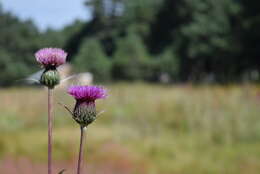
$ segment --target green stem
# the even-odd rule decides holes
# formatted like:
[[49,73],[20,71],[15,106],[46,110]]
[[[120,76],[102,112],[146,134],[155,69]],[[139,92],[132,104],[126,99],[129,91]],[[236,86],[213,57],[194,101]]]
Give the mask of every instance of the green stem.
[[78,162],[77,170],[77,174],[81,174],[82,170],[81,172],[82,167],[81,164],[83,160],[83,149],[85,138],[85,127],[81,126],[80,129],[81,130],[80,143],[79,153]]
[[52,174],[52,128],[53,110],[52,106],[53,108],[53,96],[52,89],[48,88],[48,174]]

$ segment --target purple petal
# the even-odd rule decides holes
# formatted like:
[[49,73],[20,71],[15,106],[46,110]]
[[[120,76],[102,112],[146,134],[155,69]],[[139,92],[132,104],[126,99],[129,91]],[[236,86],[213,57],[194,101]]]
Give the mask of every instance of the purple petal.
[[50,65],[54,66],[58,66],[65,63],[66,61],[67,53],[61,49],[59,48],[44,48],[42,49],[41,49],[35,53],[36,60],[41,64],[45,66],[49,66]]
[[68,93],[73,96],[76,100],[94,101],[97,99],[102,99],[106,97],[107,95],[107,90],[102,87],[94,86],[72,86],[68,89]]

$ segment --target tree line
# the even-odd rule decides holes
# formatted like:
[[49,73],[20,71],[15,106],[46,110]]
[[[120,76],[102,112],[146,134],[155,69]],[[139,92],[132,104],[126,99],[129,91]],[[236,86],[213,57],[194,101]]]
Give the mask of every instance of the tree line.
[[87,10],[91,11],[91,20],[85,22],[81,21],[76,21],[60,30],[49,29],[43,33],[39,31],[32,21],[22,21],[17,17],[5,11],[0,8],[0,66],[1,70],[0,77],[0,85],[2,86],[14,84],[15,79],[20,79],[36,71],[32,54],[41,47],[61,47],[69,52],[69,61],[76,66],[75,71],[89,71],[93,73],[96,81],[102,82],[117,81],[134,81],[139,80],[151,82],[159,82],[165,76],[169,82],[201,82],[220,83],[250,81],[258,81],[260,64],[259,54],[260,46],[260,2],[253,0],[248,1],[244,0],[133,0],[89,0],[84,4]]

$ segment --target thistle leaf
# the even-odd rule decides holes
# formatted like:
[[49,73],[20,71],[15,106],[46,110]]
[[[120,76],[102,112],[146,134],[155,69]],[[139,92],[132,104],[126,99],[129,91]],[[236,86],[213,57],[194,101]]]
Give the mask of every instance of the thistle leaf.
[[57,174],[62,174],[67,170],[64,169],[62,170]]

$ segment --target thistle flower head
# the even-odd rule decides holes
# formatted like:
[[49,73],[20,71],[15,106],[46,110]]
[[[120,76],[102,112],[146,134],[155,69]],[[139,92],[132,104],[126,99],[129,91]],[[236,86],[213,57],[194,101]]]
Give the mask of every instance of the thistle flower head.
[[45,67],[49,67],[51,66],[56,67],[65,63],[66,61],[67,53],[61,49],[57,48],[44,48],[42,49],[41,49],[35,53],[36,60]]
[[95,104],[95,100],[104,98],[107,96],[107,92],[104,88],[96,86],[73,86],[68,89],[68,93],[73,96],[76,100],[76,104],[73,111],[73,119],[82,126],[85,127],[87,126],[95,120],[97,116]]

